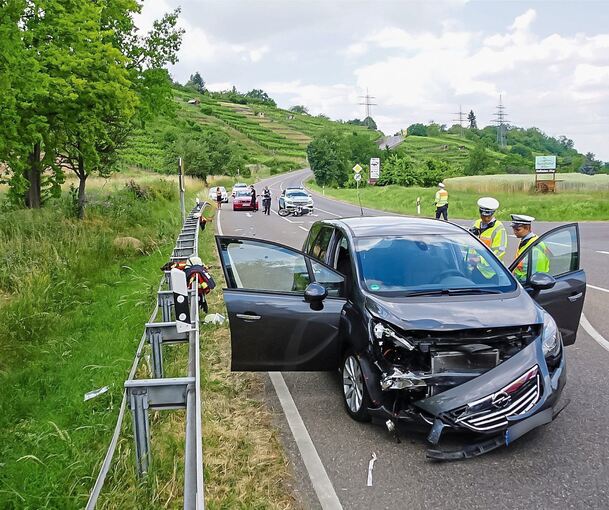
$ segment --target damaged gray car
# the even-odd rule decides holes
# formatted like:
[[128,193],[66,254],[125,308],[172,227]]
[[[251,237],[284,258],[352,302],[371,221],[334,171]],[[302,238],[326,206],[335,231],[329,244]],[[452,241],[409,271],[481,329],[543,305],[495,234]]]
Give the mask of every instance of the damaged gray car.
[[[543,235],[513,263],[525,277],[520,283],[480,240],[456,224],[432,220],[387,216],[323,220],[313,225],[301,251],[271,241],[218,235],[217,243],[227,284],[224,295],[230,321],[233,371],[340,371],[346,412],[355,420],[380,422],[395,434],[404,425],[423,427],[428,431],[428,457],[439,460],[457,460],[472,457],[511,443],[532,429],[551,422],[566,405],[558,401],[566,381],[565,346],[574,343],[585,296],[585,274],[581,268],[578,224],[563,225]],[[447,430],[467,433],[458,449],[441,448],[440,441]],[[543,249],[550,262],[548,273],[533,273],[535,250]]]

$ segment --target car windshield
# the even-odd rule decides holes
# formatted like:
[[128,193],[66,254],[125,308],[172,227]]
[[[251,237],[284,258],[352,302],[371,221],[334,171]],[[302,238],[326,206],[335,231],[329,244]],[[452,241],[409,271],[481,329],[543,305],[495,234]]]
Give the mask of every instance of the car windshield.
[[374,293],[405,296],[419,295],[484,293],[507,292],[515,290],[516,284],[502,264],[498,262],[486,247],[467,233],[444,235],[422,235],[387,237],[367,237],[356,240],[358,260],[363,279],[364,288]]
[[300,191],[291,191],[286,194],[286,196],[289,198],[300,198],[304,197],[307,198],[309,197],[307,193]]
[[243,197],[251,197],[251,191],[247,189],[243,189],[245,190],[239,190],[236,192],[236,196]]
[[247,187],[247,184],[238,183],[234,185],[234,188],[243,188]]

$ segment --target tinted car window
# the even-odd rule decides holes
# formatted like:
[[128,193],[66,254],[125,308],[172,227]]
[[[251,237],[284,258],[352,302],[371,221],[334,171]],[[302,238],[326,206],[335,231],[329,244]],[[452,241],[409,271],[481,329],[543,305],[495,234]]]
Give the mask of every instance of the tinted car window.
[[357,240],[357,255],[364,281],[364,287],[373,292],[383,293],[406,294],[411,291],[446,289],[463,289],[484,288],[501,292],[515,290],[515,283],[501,263],[496,260],[484,245],[467,234],[453,234],[451,235],[422,235],[394,237],[378,237],[362,238]]
[[339,297],[343,295],[343,284],[344,278],[327,268],[321,264],[311,260],[311,264],[315,281],[316,282],[324,286],[327,290],[329,296]]
[[324,261],[327,251],[332,235],[333,231],[333,227],[322,227],[320,231],[312,243],[310,252],[312,256],[318,259]]

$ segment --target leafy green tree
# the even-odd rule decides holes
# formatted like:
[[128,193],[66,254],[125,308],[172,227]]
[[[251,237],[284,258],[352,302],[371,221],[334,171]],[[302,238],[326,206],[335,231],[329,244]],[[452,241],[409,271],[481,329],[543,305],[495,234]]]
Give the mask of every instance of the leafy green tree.
[[264,91],[261,89],[253,89],[245,94],[245,98],[256,100],[254,101],[274,106],[276,106],[276,102]]
[[198,92],[202,94],[205,90],[205,82],[198,71],[191,75],[188,81],[185,86]]
[[335,185],[342,186],[348,178],[348,151],[343,138],[339,133],[328,131],[323,133],[310,142],[307,148],[307,155],[310,166],[314,174],[317,185]]
[[469,158],[464,170],[466,175],[479,175],[485,172],[491,161],[490,155],[488,153],[486,148],[483,144],[479,143],[475,147],[469,154]]
[[518,144],[513,145],[510,150],[510,153],[519,155],[524,158],[532,158],[532,153],[531,149],[527,147],[522,144],[518,143]]
[[294,113],[305,114],[309,114],[308,108],[306,106],[302,105],[297,105],[290,107],[289,110]]
[[417,136],[427,136],[427,127],[424,125],[420,123],[416,123],[411,125],[407,128],[407,133],[408,135]]
[[363,121],[363,125],[365,125],[368,129],[377,130],[377,125],[373,118],[371,117],[366,117]]
[[478,129],[477,128],[477,122],[475,114],[474,114],[473,110],[470,110],[469,115],[468,113],[467,119],[469,123],[469,129],[474,130]]

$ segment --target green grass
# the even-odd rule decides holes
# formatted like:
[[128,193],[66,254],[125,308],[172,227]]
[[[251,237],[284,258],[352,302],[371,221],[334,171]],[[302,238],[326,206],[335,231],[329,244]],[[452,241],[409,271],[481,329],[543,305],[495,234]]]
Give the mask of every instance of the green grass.
[[[180,227],[174,183],[158,183],[145,174],[142,179],[149,190],[149,200],[138,200],[121,185],[93,186],[86,222],[69,219],[65,199],[40,211],[15,211],[4,214],[0,230],[0,382],[3,390],[0,396],[0,509],[43,508],[71,509],[84,507],[112,433],[122,394],[122,388],[145,324],[155,303],[161,265],[168,259]],[[230,374],[228,329],[226,325],[207,330],[202,359],[205,367],[204,383],[206,481],[210,508],[290,508],[292,499],[286,485],[289,474],[269,415],[260,400],[261,382],[255,375]],[[179,412],[151,413],[154,472],[144,482],[136,480],[129,413],[99,508],[117,509],[128,508],[152,509],[181,507],[183,472],[183,414]],[[178,346],[165,351],[167,375],[184,375],[187,350]],[[144,253],[123,251],[112,246],[116,236],[132,236],[142,241]],[[200,252],[206,262],[216,258],[211,227],[205,231]],[[83,393],[107,385],[111,390],[89,402],[83,402]],[[212,297],[213,309],[224,312],[219,289]],[[196,192],[205,197],[205,190],[189,187],[188,204]],[[140,363],[141,376],[148,376],[145,356]],[[216,261],[212,273],[221,280]]]
[[[501,191],[491,193],[501,204],[497,215],[499,219],[508,220],[510,213],[516,213],[532,215],[540,221],[564,221],[609,220],[609,191],[571,192],[567,193],[545,194],[519,192],[513,193]],[[433,217],[435,213],[434,200],[436,188],[405,187],[390,185],[392,186],[365,187],[360,190],[361,201],[364,206],[401,214],[416,215],[416,198],[421,196],[421,216]],[[476,203],[479,198],[489,193],[479,191],[453,189],[449,183],[447,187],[450,193],[449,218],[476,219],[478,213]],[[357,194],[355,189],[345,189],[325,188],[325,195],[351,203],[357,203]],[[309,186],[316,191],[321,191],[320,187],[310,181]]]
[[[479,176],[450,178],[445,181],[453,190],[467,190],[487,193],[506,192],[533,192],[535,185],[535,175],[518,175],[500,174]],[[557,192],[609,192],[609,174],[599,174],[592,176],[579,173],[560,173],[555,175],[557,180]],[[546,179],[550,176],[541,176],[542,179]]]

